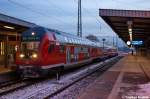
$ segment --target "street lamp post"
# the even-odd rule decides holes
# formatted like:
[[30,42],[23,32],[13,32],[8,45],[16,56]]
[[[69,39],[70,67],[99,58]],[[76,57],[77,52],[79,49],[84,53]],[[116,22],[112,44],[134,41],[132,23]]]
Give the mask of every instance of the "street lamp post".
[[103,50],[105,46],[104,47],[104,43],[106,39],[104,38],[102,39],[103,43]]

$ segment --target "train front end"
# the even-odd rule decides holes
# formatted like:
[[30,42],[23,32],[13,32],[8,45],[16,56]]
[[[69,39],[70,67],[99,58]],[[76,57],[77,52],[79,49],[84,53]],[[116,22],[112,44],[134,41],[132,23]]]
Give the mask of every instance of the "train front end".
[[16,54],[16,64],[17,64],[19,68],[19,72],[21,73],[21,76],[26,77],[37,77],[39,76],[40,60],[41,60],[40,55],[40,45],[42,44],[40,44],[42,37],[42,36],[44,33],[44,31],[42,29],[38,28],[39,29],[34,28],[33,29],[29,29],[29,30],[21,34],[21,39],[20,48]]

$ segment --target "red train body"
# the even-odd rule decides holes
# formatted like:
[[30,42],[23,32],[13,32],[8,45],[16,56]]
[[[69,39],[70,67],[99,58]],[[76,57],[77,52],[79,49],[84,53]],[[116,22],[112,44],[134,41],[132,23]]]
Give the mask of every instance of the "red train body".
[[47,74],[49,70],[64,68],[68,68],[79,65],[79,64],[83,64],[91,62],[94,59],[101,58],[105,55],[107,54],[109,56],[113,56],[117,55],[117,52],[115,50],[111,51],[112,50],[107,51],[106,50],[104,55],[104,50],[103,51],[102,47],[98,46],[100,44],[92,42],[86,39],[80,38],[76,36],[72,35],[62,32],[41,27],[36,27],[31,29],[21,34],[21,41],[20,48],[16,55],[16,63],[19,67],[19,69],[24,76],[27,77],[36,77]]

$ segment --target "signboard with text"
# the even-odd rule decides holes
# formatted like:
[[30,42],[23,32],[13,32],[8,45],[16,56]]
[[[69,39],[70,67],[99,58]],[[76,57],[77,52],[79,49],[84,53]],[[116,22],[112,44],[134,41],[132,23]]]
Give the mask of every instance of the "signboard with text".
[[143,43],[143,41],[132,41],[132,45],[142,45]]
[[38,36],[23,36],[22,39],[22,41],[40,41],[40,37]]

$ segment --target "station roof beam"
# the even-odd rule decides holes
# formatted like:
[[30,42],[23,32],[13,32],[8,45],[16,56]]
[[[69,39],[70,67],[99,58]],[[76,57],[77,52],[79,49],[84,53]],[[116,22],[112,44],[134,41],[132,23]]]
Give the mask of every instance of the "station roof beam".
[[29,28],[37,26],[36,24],[25,21],[20,19],[16,18],[6,15],[0,13],[0,31],[4,31],[17,32],[21,33],[22,32]]
[[[145,43],[149,40],[150,34],[150,11],[134,10],[123,10],[107,9],[99,9],[99,16],[102,17],[102,18],[112,29],[116,34],[117,32],[117,35],[125,41],[125,42],[130,41],[131,38],[129,34],[129,30],[131,27],[132,32],[132,36],[133,40],[141,40]],[[129,24],[130,23],[132,24]]]

